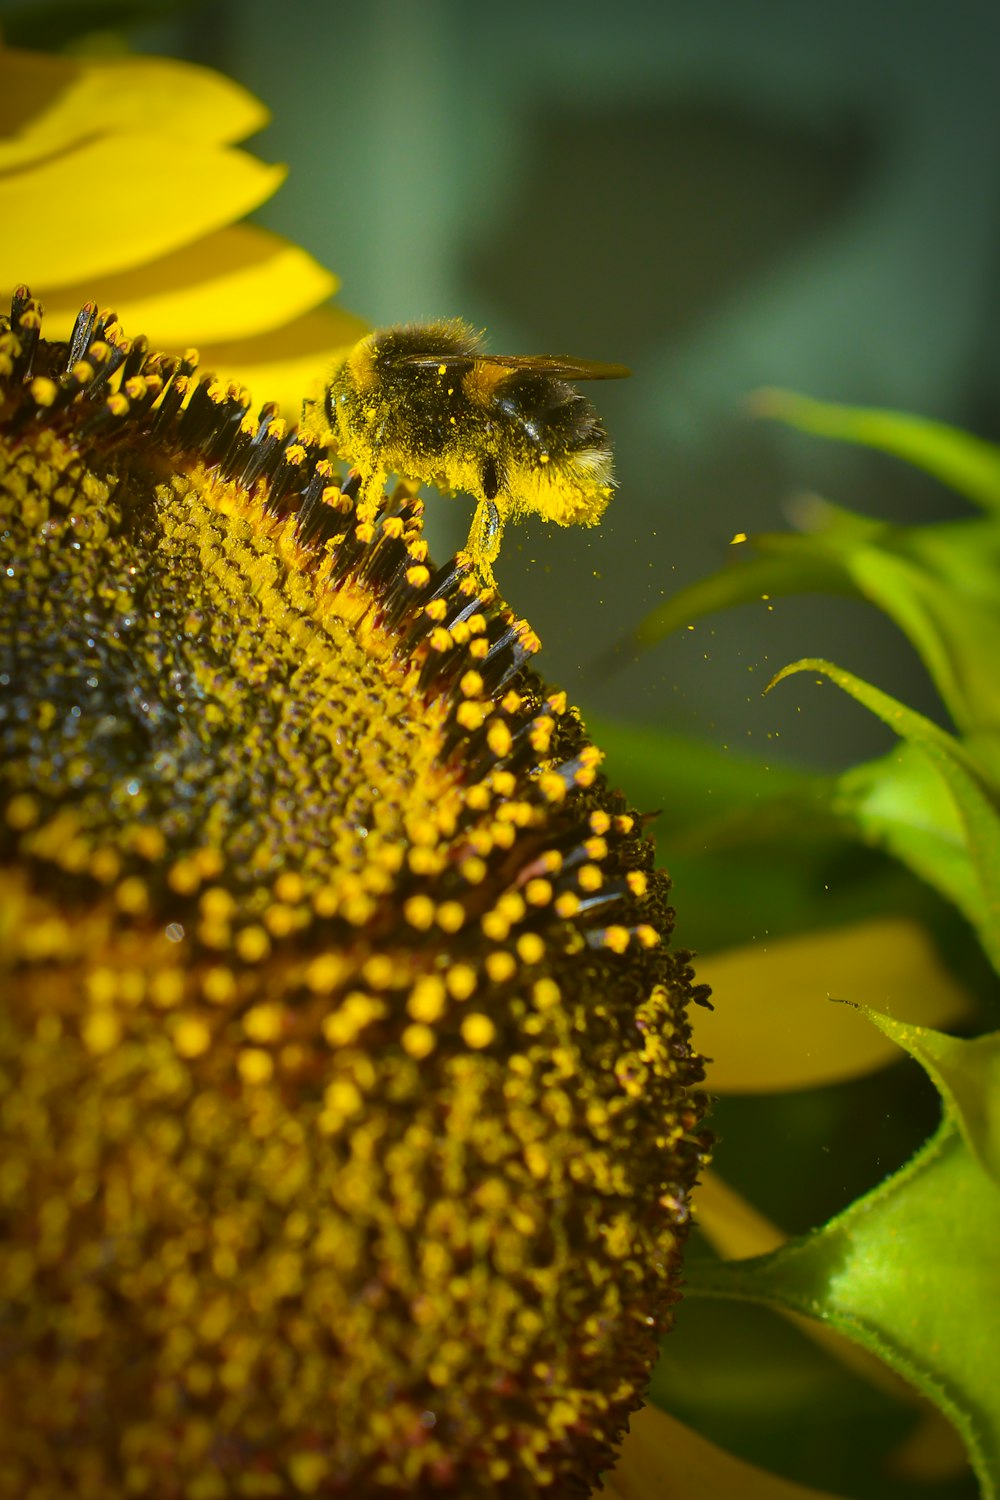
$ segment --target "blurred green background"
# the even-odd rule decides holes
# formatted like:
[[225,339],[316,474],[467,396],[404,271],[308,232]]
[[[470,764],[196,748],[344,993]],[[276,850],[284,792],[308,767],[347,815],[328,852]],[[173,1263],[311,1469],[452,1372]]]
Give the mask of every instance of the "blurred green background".
[[[656,0],[507,0],[501,7],[460,0],[207,0],[203,3],[36,4],[0,5],[7,39],[35,45],[67,18],[127,28],[132,46],[188,56],[233,74],[269,104],[275,119],[253,147],[292,168],[288,182],[259,219],[303,244],[342,276],[342,302],[375,324],[458,314],[487,329],[490,347],[505,352],[565,352],[630,364],[631,381],[589,388],[615,439],[621,489],[599,531],[562,531],[532,520],[508,532],[497,573],[508,599],[542,635],[545,670],[588,708],[830,768],[889,747],[889,735],[856,705],[812,692],[794,682],[762,700],[769,674],[798,654],[826,654],[925,711],[937,712],[922,668],[890,623],[852,600],[792,600],[744,608],[663,642],[640,667],[626,649],[603,676],[595,664],[660,599],[725,562],[733,533],[783,527],[794,493],[809,489],[879,515],[916,521],[954,514],[958,501],[890,459],[806,440],[749,419],[743,398],[759,384],[786,385],[823,398],[899,406],[999,437],[1000,117],[996,81],[1000,10],[993,0],[756,0]],[[471,509],[465,501],[432,506],[433,545],[438,554],[462,544]]]

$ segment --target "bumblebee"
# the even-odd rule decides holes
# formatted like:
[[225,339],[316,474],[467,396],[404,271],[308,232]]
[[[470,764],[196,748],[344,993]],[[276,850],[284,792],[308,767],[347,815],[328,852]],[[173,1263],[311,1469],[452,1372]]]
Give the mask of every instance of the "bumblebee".
[[358,342],[332,370],[325,388],[323,414],[336,453],[363,475],[357,504],[362,519],[373,519],[389,473],[447,491],[468,493],[478,502],[466,547],[483,582],[490,585],[506,521],[532,511],[560,525],[594,525],[600,520],[615,487],[610,442],[595,409],[569,381],[624,377],[627,368],[557,356],[502,356],[483,353],[478,335],[465,323],[455,320],[377,330]]

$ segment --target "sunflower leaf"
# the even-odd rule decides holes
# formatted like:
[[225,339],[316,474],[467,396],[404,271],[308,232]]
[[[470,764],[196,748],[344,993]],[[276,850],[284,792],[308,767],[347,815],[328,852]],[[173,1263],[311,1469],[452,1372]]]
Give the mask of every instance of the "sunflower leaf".
[[[1000,972],[1000,814],[992,771],[968,747],[928,719],[845,670],[818,659],[804,659],[781,669],[770,686],[799,671],[821,672],[875,714],[912,747],[907,778],[893,786],[891,776],[877,789],[885,793],[883,805],[892,808],[891,816],[880,810],[866,818],[865,807],[880,807],[877,795],[866,801],[857,795],[845,804],[861,830],[867,837],[885,842],[895,854],[954,900],[975,926],[981,942],[994,967]],[[924,773],[912,774],[919,757],[938,775],[953,803],[954,818],[947,817],[940,792],[927,796],[928,781]],[[951,842],[946,879],[934,880],[933,857]],[[912,793],[922,779],[925,795],[915,798]],[[878,785],[874,775],[868,786]]]
[[944,1118],[937,1133],[900,1172],[817,1231],[790,1242],[773,1253],[741,1262],[697,1263],[688,1269],[688,1293],[764,1303],[816,1318],[868,1348],[935,1402],[960,1431],[987,1500],[1000,1495],[1000,1285],[1000,1189],[997,1178],[1000,1098],[1000,1036],[965,1043],[874,1015],[870,1018],[921,1061],[943,1092]]
[[956,1038],[926,1027],[909,1025],[865,1007],[860,1007],[870,1020],[921,1064],[931,1077],[956,1121],[969,1150],[993,1179],[995,1188],[1000,1192],[1000,1033],[996,1032],[972,1039]]
[[812,591],[854,596],[873,604],[894,621],[917,650],[957,725],[965,732],[992,730],[1000,723],[1000,680],[994,666],[1000,655],[1000,531],[994,518],[906,528],[875,521],[814,499],[808,503],[806,520],[815,529],[805,533],[767,533],[752,539],[757,555],[681,590],[648,615],[635,630],[630,644],[643,650],[671,632],[710,612],[764,599]]
[[903,742],[886,756],[851,768],[840,777],[834,807],[870,841],[875,841],[955,905],[978,931],[989,923],[989,910],[976,870],[969,857],[962,822],[954,798],[920,746]]
[[763,389],[751,399],[754,413],[777,419],[806,432],[875,449],[898,456],[944,482],[947,486],[988,510],[1000,511],[1000,448],[950,426],[897,411],[825,403],[784,390]]
[[799,508],[804,532],[763,534],[751,539],[757,555],[695,583],[664,602],[638,625],[627,644],[644,650],[669,633],[712,611],[771,597],[811,591],[846,594],[869,601],[893,619],[918,651],[956,723],[963,732],[995,732],[1000,722],[1000,681],[994,667],[1000,652],[1000,448],[939,423],[894,412],[831,405],[780,391],[763,391],[754,400],[756,410],[812,433],[877,448],[905,459],[932,474],[990,513],[984,519],[902,528],[811,499]]
[[628,637],[628,649],[647,649],[669,634],[697,619],[713,612],[778,596],[813,591],[850,594],[854,592],[840,559],[817,548],[814,537],[768,534],[753,538],[754,547],[768,555],[752,557],[712,574],[677,592],[648,614]]

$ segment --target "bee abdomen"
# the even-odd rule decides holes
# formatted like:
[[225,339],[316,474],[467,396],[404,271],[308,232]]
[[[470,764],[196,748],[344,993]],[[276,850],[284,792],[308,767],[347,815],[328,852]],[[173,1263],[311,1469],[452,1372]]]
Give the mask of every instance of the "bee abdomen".
[[614,488],[612,454],[607,434],[593,406],[574,387],[553,377],[518,371],[505,378],[498,386],[495,397],[516,451],[506,477],[514,513],[531,510],[560,525],[594,525],[600,520]]
[[505,377],[496,387],[495,399],[511,429],[520,431],[525,447],[539,454],[547,452],[555,459],[586,450],[609,452],[607,434],[593,406],[580,392],[566,382],[532,372],[516,371]]

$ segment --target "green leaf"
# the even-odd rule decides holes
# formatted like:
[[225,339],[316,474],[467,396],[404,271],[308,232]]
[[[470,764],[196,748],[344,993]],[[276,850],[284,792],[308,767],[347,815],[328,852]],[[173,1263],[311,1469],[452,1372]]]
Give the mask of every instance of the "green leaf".
[[801,510],[805,534],[764,534],[752,539],[756,555],[682,590],[649,614],[629,637],[629,649],[646,649],[667,634],[713,611],[777,596],[814,591],[852,595],[870,601],[896,622],[920,654],[957,726],[965,733],[997,732],[1000,726],[1000,593],[1000,448],[946,426],[902,413],[832,405],[781,391],[764,391],[755,398],[755,409],[806,431],[891,452],[928,471],[990,512],[986,518],[907,528],[867,518],[813,499]]
[[[850,673],[820,659],[804,659],[781,669],[769,687],[802,670],[822,673],[874,713],[921,754],[943,782],[953,801],[962,846],[950,849],[950,892],[966,891],[963,909],[974,923],[981,942],[995,969],[1000,973],[1000,817],[989,773],[966,746],[928,719]],[[910,809],[899,799],[896,828],[905,827],[906,837],[897,837],[890,847],[920,873],[929,879],[935,845],[939,850],[947,830],[940,813],[940,800],[914,802]],[[859,819],[858,825],[868,836],[885,837],[886,825],[874,819],[867,824]]]
[[845,563],[860,596],[875,604],[901,628],[920,655],[958,728],[969,734],[1000,726],[1000,675],[995,668],[1000,657],[1000,530],[993,519],[887,531],[881,545],[857,547]]
[[921,747],[903,742],[885,757],[853,767],[840,776],[834,805],[838,813],[856,827],[867,841],[879,844],[956,906],[977,931],[989,923],[989,909],[968,852],[961,818],[948,787]]
[[1000,1032],[971,1039],[956,1038],[929,1028],[910,1025],[862,1007],[869,1019],[921,1063],[938,1088],[959,1128],[970,1152],[975,1156],[983,1170],[992,1177],[995,1188],[1000,1189]]
[[687,1273],[687,1294],[759,1302],[817,1318],[865,1346],[930,1397],[959,1429],[987,1500],[1000,1496],[1000,1194],[996,1174],[1000,1096],[1000,1036],[965,1043],[873,1016],[943,1083],[944,1119],[937,1133],[900,1172],[814,1233],[789,1242],[775,1253],[740,1262],[693,1263]]
[[1000,530],[994,518],[907,528],[872,520],[814,499],[809,504],[810,533],[766,533],[752,539],[757,555],[702,580],[668,599],[641,622],[630,639],[630,648],[646,649],[667,634],[717,610],[785,595],[814,591],[858,597],[876,606],[898,625],[920,655],[956,724],[965,732],[995,731],[1000,724],[1000,677],[995,666],[1000,657]]
[[986,509],[1000,511],[1000,449],[972,435],[931,420],[891,410],[863,408],[821,402],[788,391],[765,388],[752,397],[752,409],[759,415],[775,418],[810,433],[877,449],[897,456],[941,480],[945,485]]
[[839,557],[830,556],[815,545],[816,538],[771,533],[753,538],[753,546],[769,555],[743,559],[677,592],[649,613],[605,662],[610,666],[620,650],[646,650],[667,635],[713,612],[778,596],[813,591],[851,594],[855,591]]

